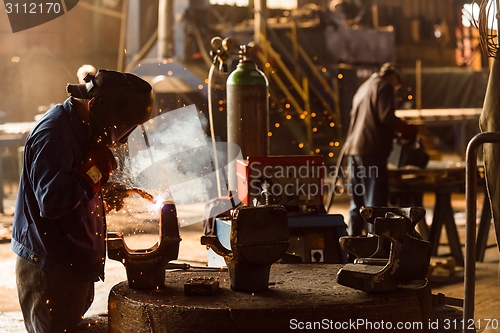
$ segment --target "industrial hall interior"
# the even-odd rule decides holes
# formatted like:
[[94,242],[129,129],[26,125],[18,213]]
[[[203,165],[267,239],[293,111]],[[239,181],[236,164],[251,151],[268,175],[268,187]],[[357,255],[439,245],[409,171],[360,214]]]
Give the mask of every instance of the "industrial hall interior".
[[500,332],[500,144],[500,125],[499,0],[64,0],[56,2],[5,0],[0,15],[0,306],[0,332],[177,333],[324,332]]

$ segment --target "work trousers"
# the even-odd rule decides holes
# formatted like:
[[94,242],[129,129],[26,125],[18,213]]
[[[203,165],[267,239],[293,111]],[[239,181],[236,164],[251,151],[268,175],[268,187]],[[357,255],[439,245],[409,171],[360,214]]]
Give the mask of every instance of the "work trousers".
[[348,162],[349,172],[349,188],[351,200],[350,205],[350,219],[348,229],[349,236],[358,236],[363,234],[363,229],[367,232],[371,232],[374,226],[366,223],[360,214],[360,208],[364,206],[379,206],[386,207],[388,203],[389,192],[388,185],[387,156],[349,156]]
[[22,311],[27,332],[32,333],[48,333],[71,332],[76,329],[76,325],[82,320],[84,314],[88,309],[92,303],[94,296],[94,282],[83,281],[76,279],[74,275],[63,274],[59,272],[48,271],[23,258],[18,256],[16,263],[16,280],[19,300]]

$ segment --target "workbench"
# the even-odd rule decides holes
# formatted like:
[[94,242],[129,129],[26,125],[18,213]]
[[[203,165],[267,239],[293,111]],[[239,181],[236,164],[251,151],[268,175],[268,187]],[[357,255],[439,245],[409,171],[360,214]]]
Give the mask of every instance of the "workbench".
[[[423,193],[432,193],[435,197],[435,201],[432,221],[429,229],[425,220],[418,222],[418,229],[423,238],[431,242],[431,255],[437,255],[443,225],[446,230],[449,248],[458,265],[464,266],[464,257],[451,202],[453,194],[465,194],[465,162],[450,162],[430,161],[425,170],[412,167],[389,168],[389,188],[392,204],[399,206],[423,206]],[[483,261],[491,218],[488,200],[484,200],[477,239],[477,261]],[[484,169],[481,165],[478,169],[478,188],[485,190],[484,174]]]
[[[353,332],[382,332],[381,322],[390,323],[395,331],[396,323],[422,323],[425,329],[433,316],[432,294],[428,286],[416,285],[412,288],[377,294],[369,294],[362,291],[340,285],[336,281],[336,275],[342,264],[276,264],[271,267],[269,290],[252,293],[234,292],[229,286],[229,272],[203,269],[167,271],[165,288],[158,290],[148,290],[130,289],[126,281],[113,286],[109,296],[108,332],[133,333],[154,332],[158,333],[201,332],[207,333],[242,332],[287,332],[292,331]],[[220,288],[213,295],[184,295],[184,283],[191,279],[201,277],[218,279]],[[306,329],[307,325],[313,325],[320,322],[323,326],[317,330]],[[420,332],[427,331],[414,326],[408,332]]]
[[434,134],[439,137],[439,128],[446,128],[446,135],[452,130],[454,138],[454,152],[465,159],[465,154],[468,143],[472,136],[479,133],[479,118],[483,108],[447,108],[445,109],[421,109],[397,110],[395,113],[397,117],[411,124],[422,125],[429,129],[434,127]]

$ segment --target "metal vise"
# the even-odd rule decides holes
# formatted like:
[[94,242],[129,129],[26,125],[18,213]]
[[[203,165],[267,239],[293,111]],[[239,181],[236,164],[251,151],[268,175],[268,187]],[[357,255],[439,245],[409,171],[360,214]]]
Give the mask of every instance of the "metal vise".
[[353,264],[347,264],[337,273],[337,282],[342,285],[370,292],[379,292],[395,290],[401,285],[420,281],[422,285],[425,283],[430,261],[430,242],[423,240],[415,229],[416,224],[425,216],[425,210],[421,207],[396,208],[382,207],[362,207],[360,212],[366,222],[374,224],[374,233],[366,237],[341,237],[339,241],[342,248],[356,257]]
[[179,229],[175,205],[171,202],[164,202],[161,209],[159,225],[160,232],[158,242],[150,248],[133,250],[126,246],[122,233],[108,233],[108,257],[111,259],[121,261],[126,269],[128,283],[130,288],[139,289],[158,289],[165,286],[165,274],[167,266],[170,261],[178,259],[179,245],[181,239],[179,233]]
[[216,236],[201,236],[201,244],[209,246],[218,254],[224,257],[229,272],[231,289],[236,291],[249,292],[259,291],[268,289],[271,265],[280,259],[288,249],[289,243],[289,233],[287,211],[283,206],[277,205],[250,207],[243,206],[234,210],[231,217],[231,223],[230,240],[231,250],[225,248]]

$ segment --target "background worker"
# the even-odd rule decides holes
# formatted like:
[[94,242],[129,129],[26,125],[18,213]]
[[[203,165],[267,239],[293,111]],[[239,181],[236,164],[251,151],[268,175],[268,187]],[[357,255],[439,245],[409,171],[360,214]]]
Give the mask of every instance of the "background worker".
[[[417,126],[407,123],[395,116],[396,104],[395,93],[402,85],[402,72],[399,66],[393,63],[387,63],[382,65],[379,71],[372,74],[358,89],[353,98],[352,107],[350,115],[350,124],[347,136],[345,153],[348,157],[348,164],[351,199],[350,210],[349,236],[361,236],[366,223],[358,211],[363,206],[387,206],[388,202],[389,191],[387,163],[393,144],[393,140],[397,135],[411,142],[415,142],[418,132]],[[366,226],[370,232],[372,226]]]
[[151,87],[147,82],[132,74],[113,71],[99,70],[95,76],[88,76],[85,84],[67,86],[69,98],[49,109],[30,132],[25,145],[23,166],[13,223],[11,247],[18,256],[16,263],[16,280],[19,299],[27,331],[40,333],[71,332],[81,320],[93,301],[95,281],[104,280],[105,240],[106,235],[105,218],[101,188],[107,183],[110,173],[117,168],[117,163],[109,148],[124,143],[132,130],[151,117]]
[[95,76],[97,71],[95,67],[89,64],[83,64],[77,71],[77,76],[80,84],[84,84],[86,83],[85,80],[84,80],[87,74],[90,74]]

